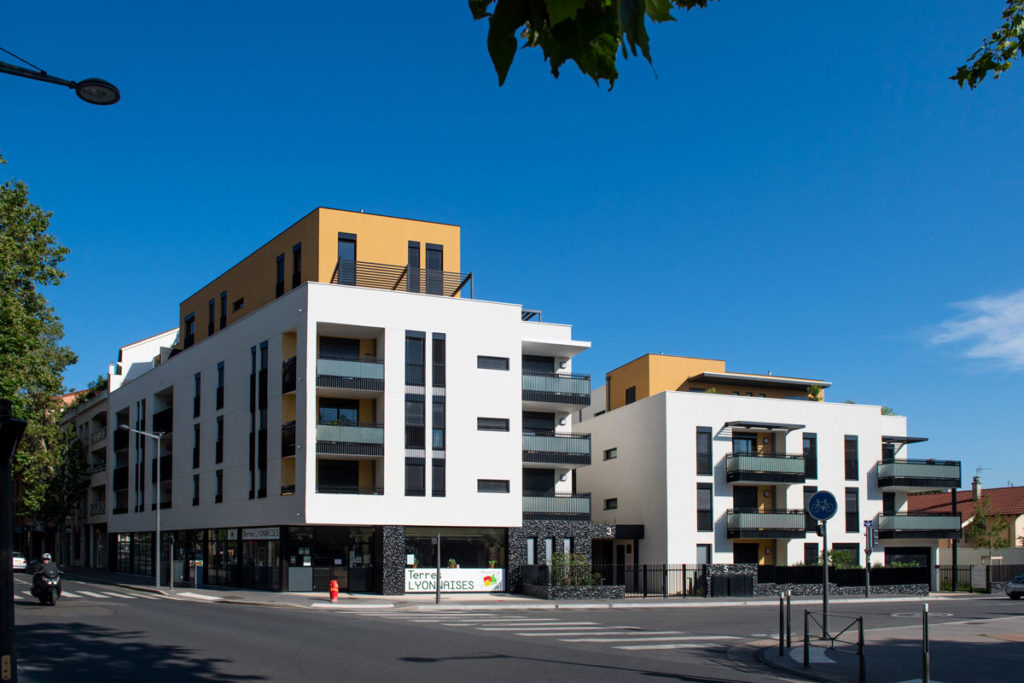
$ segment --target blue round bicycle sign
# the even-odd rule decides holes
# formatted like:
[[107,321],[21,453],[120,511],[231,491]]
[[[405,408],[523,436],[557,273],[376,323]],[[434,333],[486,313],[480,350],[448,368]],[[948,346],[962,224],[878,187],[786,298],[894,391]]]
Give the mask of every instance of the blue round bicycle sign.
[[814,519],[822,521],[830,519],[836,514],[838,507],[837,499],[830,491],[819,491],[812,496],[808,503],[807,513]]

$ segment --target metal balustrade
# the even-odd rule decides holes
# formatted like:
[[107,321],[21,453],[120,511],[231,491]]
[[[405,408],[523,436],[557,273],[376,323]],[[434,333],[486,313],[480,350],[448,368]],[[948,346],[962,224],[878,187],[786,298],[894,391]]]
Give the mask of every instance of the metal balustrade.
[[558,494],[546,496],[523,495],[523,517],[531,519],[578,519],[589,520],[591,513],[591,500],[589,492],[584,494]]
[[728,453],[725,460],[727,478],[727,482],[756,482],[799,483],[805,481],[805,464],[803,455],[779,453]]
[[912,513],[880,514],[878,520],[879,537],[883,539],[916,538],[935,538],[960,539],[962,523],[959,515],[946,514],[940,513],[934,514]]
[[877,468],[878,484],[880,488],[895,488],[950,489],[959,488],[961,484],[961,463],[957,461],[912,460],[879,461]]
[[317,386],[328,388],[348,388],[375,391],[383,391],[384,385],[384,360],[370,357],[357,359],[320,355],[317,360]]
[[591,464],[591,439],[589,434],[555,433],[524,433],[522,437],[523,461],[528,462],[551,464],[577,465],[582,466]]
[[590,376],[581,374],[557,373],[539,373],[526,371],[522,376],[523,400],[585,406],[590,406]]
[[383,455],[384,428],[382,424],[331,424],[317,423],[317,452],[321,454]]
[[802,538],[805,534],[804,510],[776,509],[729,509],[726,514],[727,537],[732,538]]
[[460,295],[469,284],[469,298],[473,298],[473,273],[462,273],[359,261],[339,260],[332,275],[330,283],[398,291],[431,294],[454,297]]

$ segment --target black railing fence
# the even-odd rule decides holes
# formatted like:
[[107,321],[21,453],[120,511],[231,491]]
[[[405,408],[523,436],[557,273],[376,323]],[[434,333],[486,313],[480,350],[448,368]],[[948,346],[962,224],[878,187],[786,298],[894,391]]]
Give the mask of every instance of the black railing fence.
[[[758,583],[791,584],[820,584],[822,580],[822,567],[818,565],[796,566],[783,566],[761,565],[758,568]],[[930,584],[929,571],[927,567],[881,567],[871,569],[871,585],[879,585]],[[864,568],[839,569],[829,568],[829,582],[840,587],[849,586],[865,586],[865,572]]]
[[707,593],[705,565],[693,564],[647,564],[641,565],[595,564],[592,568],[593,573],[600,575],[599,582],[608,585],[622,585],[625,589],[626,597],[666,597],[695,596],[704,597]]

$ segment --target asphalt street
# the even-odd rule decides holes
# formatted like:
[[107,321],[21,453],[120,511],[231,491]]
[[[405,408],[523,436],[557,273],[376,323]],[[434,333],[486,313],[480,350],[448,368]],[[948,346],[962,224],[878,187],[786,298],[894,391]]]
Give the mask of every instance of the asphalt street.
[[[778,606],[533,610],[477,608],[395,609],[278,608],[212,604],[180,591],[173,597],[70,580],[57,607],[43,607],[28,596],[28,577],[18,576],[16,586],[16,632],[20,668],[27,681],[107,680],[182,680],[233,681],[256,680],[382,680],[395,678],[451,681],[560,680],[622,680],[658,678],[693,681],[756,681],[786,678],[758,663],[751,642],[777,636]],[[987,596],[931,602],[932,622],[995,618],[1024,613],[1022,602]],[[864,614],[867,630],[919,624],[920,602],[880,602],[835,605],[834,614]],[[802,607],[793,606],[794,625],[802,626]]]

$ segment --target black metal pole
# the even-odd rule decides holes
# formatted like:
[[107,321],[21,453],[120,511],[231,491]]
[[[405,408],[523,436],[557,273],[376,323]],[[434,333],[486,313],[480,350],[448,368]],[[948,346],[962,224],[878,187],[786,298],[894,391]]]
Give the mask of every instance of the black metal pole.
[[804,609],[804,626],[803,649],[803,668],[809,668],[809,655],[808,610]]
[[865,683],[866,679],[866,661],[864,645],[864,640],[863,617],[858,617],[858,646],[859,668],[859,683]]
[[784,650],[785,640],[784,634],[785,630],[785,622],[784,599],[783,592],[780,592],[779,597],[779,631],[778,635],[779,643],[779,655],[781,658],[785,654]]
[[829,602],[828,593],[829,575],[828,564],[829,558],[828,554],[827,531],[827,520],[822,520],[823,551],[822,555],[823,573],[823,591],[822,604],[823,608],[822,631],[822,638],[828,638],[829,615]]
[[922,615],[922,679],[923,683],[930,683],[930,663],[929,640],[928,613],[928,604],[924,603]]
[[792,633],[791,610],[791,603],[792,591],[788,590],[786,598],[786,647],[792,649]]
[[3,604],[0,610],[0,680],[17,682],[17,669],[14,630],[14,614],[13,543],[13,522],[12,459],[17,449],[26,426],[26,422],[13,417],[11,401],[0,398],[0,600]]

